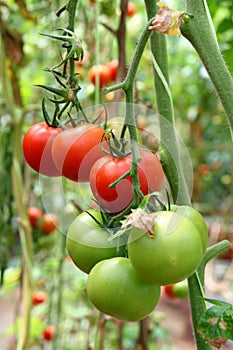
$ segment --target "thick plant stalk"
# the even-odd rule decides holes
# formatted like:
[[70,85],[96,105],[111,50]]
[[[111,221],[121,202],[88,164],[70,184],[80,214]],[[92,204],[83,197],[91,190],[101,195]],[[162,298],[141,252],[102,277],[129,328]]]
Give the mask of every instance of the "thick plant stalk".
[[[160,118],[160,134],[161,132],[160,141],[161,145],[160,146],[161,162],[171,188],[172,197],[174,202],[178,204],[190,204],[190,197],[184,176],[179,153],[178,151],[177,142],[175,131],[173,106],[172,101],[167,89],[169,86],[169,81],[167,57],[166,39],[164,35],[153,32],[150,37],[151,52],[154,60],[157,64],[167,84],[166,86],[159,75],[157,70],[154,69],[154,74],[157,108]],[[155,1],[151,0],[145,0],[145,4],[147,10],[148,20],[154,17],[157,9]],[[168,151],[172,148],[172,154]]]
[[[183,194],[182,199],[180,204],[190,205],[190,199],[186,184],[183,175],[183,171],[180,165],[180,161],[178,151],[178,147],[172,127],[170,128],[168,133],[161,123],[161,140],[163,149],[162,150],[163,164],[171,189],[174,202],[178,194],[178,190]],[[188,280],[189,290],[190,305],[193,323],[193,327],[195,335],[196,345],[198,350],[209,350],[213,348],[203,340],[198,333],[197,328],[197,324],[200,317],[206,309],[206,306],[202,294],[203,289],[199,282],[198,274],[194,273]],[[174,119],[172,102],[163,83],[158,75],[156,71],[154,72],[155,80],[155,88],[158,112],[174,127]],[[152,55],[159,66],[168,84],[169,84],[169,79],[167,59],[166,41],[164,35],[153,33],[150,39]],[[156,3],[152,0],[145,0],[148,17],[150,19],[156,14]],[[171,141],[177,152],[174,159],[171,158],[166,149],[166,145],[170,143]],[[177,180],[177,176],[182,176],[182,181],[178,182]],[[179,184],[179,188],[177,188],[177,184]]]
[[193,16],[183,24],[181,28],[182,33],[191,43],[199,55],[204,65],[215,88],[226,114],[227,119],[231,130],[232,140],[233,138],[233,80],[220,51],[209,12],[206,0],[191,0],[187,1],[187,12]]

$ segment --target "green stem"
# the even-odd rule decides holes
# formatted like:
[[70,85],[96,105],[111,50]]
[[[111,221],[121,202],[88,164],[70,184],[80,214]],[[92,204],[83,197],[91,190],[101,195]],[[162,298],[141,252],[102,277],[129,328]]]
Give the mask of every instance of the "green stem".
[[231,131],[233,134],[233,80],[221,53],[216,39],[216,35],[213,28],[213,24],[210,16],[207,4],[205,0],[191,0],[187,1],[187,12],[192,13],[193,17],[186,21],[181,27],[182,33],[191,43],[199,55],[206,69],[224,108]]
[[[153,71],[154,75],[155,88],[156,94],[157,108],[159,113],[161,138],[160,151],[161,162],[171,188],[173,199],[177,204],[186,204],[190,205],[190,197],[184,176],[179,152],[178,151],[174,122],[174,111],[173,104],[169,90],[169,81],[168,66],[166,40],[165,35],[153,32],[150,38],[150,43],[152,55],[155,62]],[[145,2],[147,13],[149,19],[153,18],[157,10],[156,4],[154,0],[145,0]]]
[[[154,70],[154,76],[157,106],[160,117],[161,143],[161,158],[162,164],[170,185],[173,198],[173,200],[181,204],[191,205],[191,203],[181,164],[175,132],[174,121],[174,115],[172,101],[170,95],[167,90],[167,86],[169,86],[169,80],[167,54],[166,41],[164,34],[152,33],[150,40],[152,54],[159,68]],[[194,329],[196,345],[198,350],[209,350],[213,348],[203,340],[198,333],[197,328],[198,321],[206,309],[206,306],[203,297],[203,290],[204,286],[200,284],[200,278],[197,272],[188,278],[190,307],[192,315],[193,329]],[[152,18],[155,14],[157,10],[156,3],[152,0],[145,0],[148,18]],[[170,144],[172,147],[172,157],[169,151]],[[166,80],[166,84],[164,84],[164,79]],[[163,74],[161,80],[161,73]]]

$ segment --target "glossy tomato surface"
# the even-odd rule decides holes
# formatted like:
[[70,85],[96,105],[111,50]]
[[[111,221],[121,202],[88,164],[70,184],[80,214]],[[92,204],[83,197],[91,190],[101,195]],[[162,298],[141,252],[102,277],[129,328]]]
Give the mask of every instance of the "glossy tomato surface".
[[118,256],[125,256],[125,243],[124,239],[110,241],[110,231],[100,226],[90,215],[91,214],[98,222],[102,223],[102,218],[100,212],[91,208],[88,212],[84,212],[77,216],[77,217],[71,224],[67,233],[66,242],[67,252],[77,267],[84,272],[89,273],[93,266],[100,261]]
[[207,248],[208,244],[208,228],[206,223],[203,217],[197,210],[190,206],[181,205],[183,206],[171,205],[171,210],[176,212],[183,216],[190,219],[194,224],[197,228],[201,238],[203,250],[204,253]]
[[71,180],[80,182],[84,182],[88,181],[91,167],[98,159],[105,155],[101,148],[100,142],[104,134],[106,138],[107,136],[100,126],[89,123],[84,123],[76,127],[67,129],[58,135],[54,140],[52,148],[52,153],[53,159],[57,167],[61,171],[62,175]]
[[[95,198],[101,205],[103,207],[113,213],[121,212],[123,210],[132,202],[133,198],[132,177],[128,176],[117,184],[114,188],[110,188],[110,185],[131,169],[132,163],[132,157],[130,155],[123,158],[117,158],[110,156],[106,156],[98,160],[92,167],[90,175],[90,183],[91,189]],[[152,191],[157,191],[161,190],[164,177],[162,167],[158,158],[154,154],[149,151],[140,151],[142,160],[138,165],[138,171],[141,191],[145,195]]]
[[52,145],[54,140],[57,135],[61,133],[62,129],[48,126],[45,122],[41,122],[31,126],[24,136],[23,141],[23,151],[25,159],[28,164],[32,168],[36,171],[44,175],[54,177],[61,175],[54,162],[52,157],[51,150]]
[[157,212],[154,221],[154,235],[150,236],[142,230],[137,228],[133,227],[129,237],[128,250],[129,258],[133,266],[144,281],[149,283],[163,285],[172,284],[183,280],[191,275],[196,269],[200,263],[204,254],[202,242],[199,232],[195,224],[188,218],[175,212],[164,211]]
[[113,259],[103,260],[94,266],[89,275],[87,285],[87,289],[88,297],[96,308],[102,312],[118,319],[131,322],[141,320],[151,313],[157,305],[160,295],[160,287],[148,284],[143,282],[131,265],[129,259],[125,258],[111,258]]

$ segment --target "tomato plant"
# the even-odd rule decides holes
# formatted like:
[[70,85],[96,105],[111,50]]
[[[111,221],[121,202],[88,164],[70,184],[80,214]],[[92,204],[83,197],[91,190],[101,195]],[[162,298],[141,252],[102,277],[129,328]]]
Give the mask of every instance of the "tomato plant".
[[54,163],[51,153],[51,148],[54,140],[57,135],[62,131],[60,128],[56,128],[48,126],[45,122],[41,122],[31,126],[24,136],[23,141],[23,151],[26,162],[36,171],[44,175],[54,177],[61,175],[59,171]]
[[42,291],[34,291],[32,294],[32,303],[33,305],[37,305],[42,303],[46,301],[48,297],[48,294],[46,292]]
[[36,207],[29,207],[28,210],[27,210],[30,223],[33,228],[36,228],[38,224],[38,220],[43,216],[43,211],[40,209]]
[[88,277],[87,288],[88,297],[96,308],[105,313],[118,319],[128,321],[137,321],[144,318],[151,313],[157,304],[160,296],[160,287],[148,284],[142,281],[132,266],[129,259],[120,257],[110,259],[101,261],[93,267]]
[[93,65],[88,72],[88,76],[91,82],[95,85],[97,80],[97,75],[99,78],[99,84],[100,88],[104,87],[105,86],[111,82],[112,72],[111,68],[107,65]]
[[46,213],[39,219],[38,224],[38,228],[43,232],[47,234],[49,234],[53,232],[57,229],[59,222],[58,216],[56,214],[50,213]]
[[61,170],[62,175],[73,181],[85,182],[89,180],[90,169],[95,162],[105,154],[100,146],[100,142],[103,137],[107,138],[107,135],[100,126],[89,123],[84,123],[76,127],[67,129],[58,135],[54,140],[52,148],[52,156],[57,168]]
[[133,266],[144,281],[155,284],[164,285],[175,283],[183,280],[191,275],[196,269],[200,263],[204,253],[201,235],[204,234],[208,235],[208,231],[200,232],[196,224],[197,220],[193,221],[187,217],[176,212],[166,211],[156,212],[151,218],[151,223],[154,233],[150,235],[139,228],[133,227],[129,237],[128,250],[129,258]]
[[[93,266],[99,261],[117,256],[125,256],[125,242],[119,241],[115,243],[115,240],[109,241],[110,233],[107,229],[103,227],[103,222],[101,214],[98,210],[91,209],[87,212],[84,212],[77,216],[77,217],[71,224],[67,232],[66,243],[67,250],[69,255],[77,267],[88,274]],[[99,224],[92,218],[94,217],[100,224]]]
[[56,331],[56,327],[53,325],[48,325],[45,329],[43,333],[43,336],[44,340],[48,341],[52,341],[54,337]]
[[[132,202],[133,198],[132,178],[130,175],[118,183],[114,188],[110,188],[110,185],[131,169],[132,163],[132,157],[131,155],[121,158],[117,158],[107,155],[96,162],[93,166],[90,173],[90,185],[94,196],[99,203],[105,208],[111,212],[119,212],[123,210]],[[138,171],[141,191],[145,195],[151,191],[157,191],[161,190],[163,179],[163,171],[159,159],[154,154],[149,151],[140,151],[142,159],[138,166]]]

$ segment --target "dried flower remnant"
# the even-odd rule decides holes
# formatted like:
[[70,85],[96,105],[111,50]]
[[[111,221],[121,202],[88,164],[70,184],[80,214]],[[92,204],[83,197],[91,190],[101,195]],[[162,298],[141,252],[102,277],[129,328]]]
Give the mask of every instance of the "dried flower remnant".
[[159,10],[155,16],[153,23],[152,21],[152,26],[149,27],[150,30],[154,30],[158,33],[164,33],[170,36],[181,35],[180,27],[182,23],[182,19],[185,13],[184,11],[179,11],[170,9],[167,5],[162,2],[158,2],[157,5],[159,6]]

